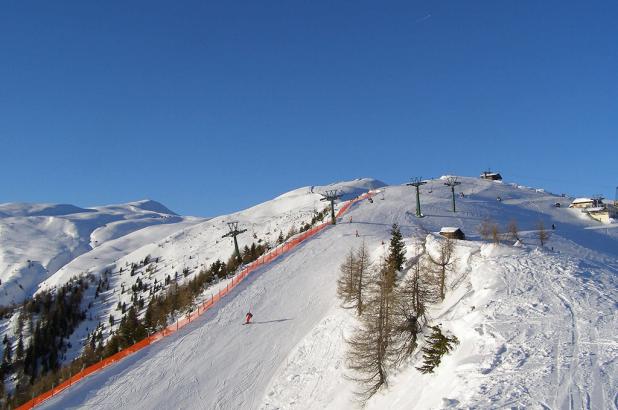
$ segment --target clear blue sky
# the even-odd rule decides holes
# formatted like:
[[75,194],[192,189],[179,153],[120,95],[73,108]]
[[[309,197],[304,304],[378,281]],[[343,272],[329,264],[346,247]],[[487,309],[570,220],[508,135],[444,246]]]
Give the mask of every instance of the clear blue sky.
[[183,214],[214,215],[241,209],[296,187],[369,176],[394,184],[415,176],[431,177],[447,173],[477,175],[488,166],[503,173],[506,180],[578,195],[601,193],[613,197],[618,178],[618,2],[510,1],[199,1],[165,2],[151,1],[6,1],[0,7],[0,201],[62,202],[85,206],[152,198]]

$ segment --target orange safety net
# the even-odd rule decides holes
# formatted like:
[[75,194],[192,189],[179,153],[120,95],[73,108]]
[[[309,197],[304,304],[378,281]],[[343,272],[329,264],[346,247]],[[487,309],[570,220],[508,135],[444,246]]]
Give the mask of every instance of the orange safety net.
[[[240,283],[252,272],[262,266],[271,262],[280,256],[294,249],[300,244],[326,228],[331,223],[325,222],[289,239],[285,242],[271,250],[246,266],[238,273],[232,279],[228,284],[201,304],[196,309],[174,323],[138,342],[90,366],[71,376],[67,380],[18,407],[17,410],[31,409],[68,388],[88,376],[142,349],[159,340],[176,332],[206,312]],[[346,202],[338,211],[336,217],[341,217],[355,203],[371,197],[375,194],[370,191],[352,200]]]

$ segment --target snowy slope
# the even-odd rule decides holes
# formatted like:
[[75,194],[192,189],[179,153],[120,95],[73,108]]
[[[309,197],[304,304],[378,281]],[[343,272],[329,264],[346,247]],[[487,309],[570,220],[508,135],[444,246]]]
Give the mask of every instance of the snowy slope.
[[[96,229],[91,236],[97,240],[105,237],[106,242],[98,241],[93,251],[65,266],[39,285],[39,290],[52,288],[67,282],[78,272],[88,272],[99,273],[105,269],[117,270],[142,259],[147,255],[160,260],[152,279],[162,280],[168,274],[180,271],[184,268],[189,268],[193,273],[218,259],[226,261],[233,251],[233,241],[229,238],[222,238],[229,230],[226,222],[237,221],[240,227],[247,229],[247,233],[238,237],[241,246],[262,239],[274,244],[280,232],[286,234],[292,226],[298,230],[301,224],[310,220],[315,210],[322,210],[327,205],[318,193],[328,189],[336,189],[344,193],[344,197],[352,197],[373,188],[384,186],[381,182],[370,179],[360,179],[354,181],[326,186],[303,187],[286,193],[274,199],[242,211],[205,220],[183,218],[184,224],[175,225],[169,229],[161,227],[138,231],[130,235],[125,235],[121,241],[115,241],[117,231],[122,228],[142,223],[141,219],[122,221],[120,228],[112,223],[107,224],[104,230]],[[118,274],[118,280],[123,281],[128,285],[132,279],[126,275]]]
[[[390,384],[369,402],[368,408],[454,408],[481,407],[608,408],[616,405],[617,301],[618,229],[585,229],[600,226],[597,222],[582,217],[574,210],[553,207],[554,202],[568,203],[569,199],[522,187],[462,177],[465,198],[457,198],[458,214],[450,212],[450,193],[439,179],[422,187],[423,219],[414,218],[414,190],[404,186],[385,187],[372,204],[366,201],[353,207],[342,223],[323,232],[271,266],[260,269],[215,308],[178,333],[93,376],[43,405],[48,408],[268,408],[353,408],[353,384],[345,379],[344,338],[355,318],[338,307],[334,285],[344,253],[364,240],[376,258],[384,252],[392,222],[400,223],[411,252],[415,242],[427,236],[430,249],[434,234],[443,226],[460,226],[471,241],[460,242],[456,271],[450,276],[447,300],[432,309],[431,318],[456,335],[462,342],[433,375],[420,375],[410,362],[391,377]],[[240,213],[202,223],[171,236],[147,251],[167,262],[165,273],[174,264],[202,264],[221,252],[220,234],[225,232],[224,220],[236,219],[260,236],[276,237],[275,229],[286,229],[305,211],[317,205],[317,197],[307,189],[301,189]],[[525,239],[522,247],[483,244],[476,233],[478,224],[487,217],[504,225],[512,219],[517,221]],[[557,227],[546,249],[536,249],[533,226],[540,219]],[[242,316],[251,308],[256,324],[241,327]],[[359,181],[347,185],[360,190]],[[140,250],[131,258],[144,257]]]
[[[176,278],[179,283],[192,279],[195,274],[218,259],[227,261],[234,249],[231,239],[222,237],[229,230],[226,222],[235,221],[248,230],[238,238],[241,247],[261,240],[274,244],[280,234],[286,235],[292,227],[298,230],[302,224],[311,220],[316,210],[322,210],[326,205],[319,193],[329,189],[338,189],[347,198],[385,184],[371,179],[361,179],[337,184],[300,188],[243,211],[206,220],[166,214],[153,219],[168,222],[150,226],[128,233],[122,232],[145,222],[148,218],[128,218],[108,223],[90,232],[90,242],[93,248],[76,257],[39,283],[35,293],[56,288],[65,284],[78,274],[88,273],[93,275],[96,281],[103,272],[109,272],[109,289],[102,289],[97,296],[94,285],[85,295],[82,304],[88,318],[80,323],[69,340],[72,347],[63,355],[62,360],[68,362],[77,356],[94,329],[100,326],[105,340],[118,325],[119,321],[113,327],[107,326],[110,314],[119,319],[121,312],[116,308],[119,302],[132,306],[132,292],[128,291],[139,280],[149,289],[140,294],[147,306],[151,295],[165,290],[161,287],[167,277]],[[131,215],[144,211],[148,216],[154,211],[165,211],[161,204],[139,203],[96,208],[96,211],[116,212],[129,211]],[[16,317],[0,321],[0,337],[7,335],[14,343],[18,333],[15,325]],[[223,281],[214,285],[212,291],[227,283]],[[136,275],[131,275],[131,266],[137,266]],[[148,265],[141,264],[147,257],[152,261]],[[189,272],[185,278],[184,271]]]
[[[64,204],[30,204],[16,203],[0,204],[0,301],[2,305],[18,302],[33,295],[39,284],[78,257],[110,241],[147,227],[162,224],[171,225],[180,224],[176,229],[180,229],[188,223],[196,223],[200,219],[180,217],[157,202],[146,200],[126,204],[105,206],[86,209]],[[160,237],[148,238],[143,235],[146,243]],[[72,269],[71,274],[77,273]]]

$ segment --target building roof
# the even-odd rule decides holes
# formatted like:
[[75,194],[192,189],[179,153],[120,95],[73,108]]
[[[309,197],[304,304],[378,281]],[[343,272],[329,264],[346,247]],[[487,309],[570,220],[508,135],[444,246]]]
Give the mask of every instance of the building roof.
[[461,231],[461,229],[456,227],[442,227],[440,231],[442,233],[453,233],[459,231]]
[[588,212],[601,212],[606,211],[608,210],[604,207],[592,207],[584,209],[586,210],[584,211]]
[[500,173],[492,172],[484,172],[479,176],[482,178],[502,178]]
[[572,205],[573,204],[581,203],[594,202],[594,200],[590,198],[587,198],[583,197],[581,198],[577,198],[572,201]]

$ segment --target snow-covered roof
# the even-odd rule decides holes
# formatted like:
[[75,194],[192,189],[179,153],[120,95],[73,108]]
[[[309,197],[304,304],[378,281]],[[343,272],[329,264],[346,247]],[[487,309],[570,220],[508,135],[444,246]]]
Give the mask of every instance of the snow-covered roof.
[[600,212],[608,210],[606,208],[601,206],[602,207],[594,207],[586,208],[585,210],[588,212]]
[[453,233],[459,230],[460,230],[460,228],[454,227],[442,227],[440,231],[442,233]]
[[581,198],[577,198],[572,201],[573,204],[582,203],[593,202],[593,199],[589,198],[585,198],[583,197]]

